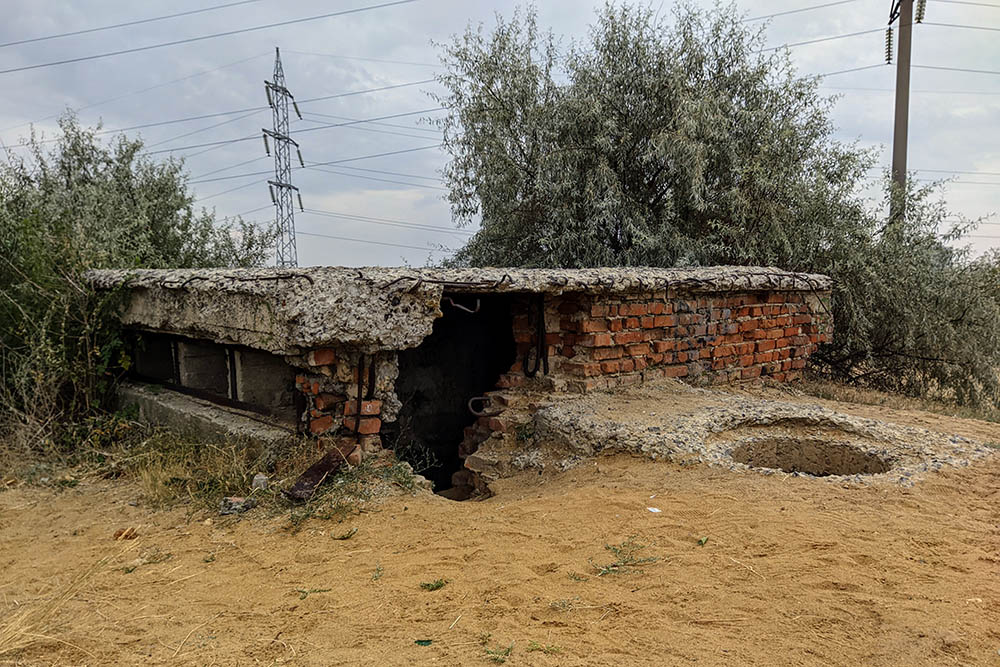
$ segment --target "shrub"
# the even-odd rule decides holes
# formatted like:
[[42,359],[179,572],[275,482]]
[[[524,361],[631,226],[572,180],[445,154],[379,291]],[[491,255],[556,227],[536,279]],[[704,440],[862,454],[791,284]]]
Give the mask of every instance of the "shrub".
[[28,156],[20,157],[9,151],[0,168],[0,354],[2,358],[0,405],[5,423],[28,427],[27,443],[57,448],[60,428],[80,420],[106,406],[117,372],[130,364],[113,313],[119,302],[118,294],[96,294],[81,278],[91,268],[250,266],[262,264],[274,234],[237,219],[218,223],[211,212],[195,212],[182,162],[172,159],[156,163],[142,153],[142,142],[118,136],[105,145],[98,140],[93,129],[81,128],[74,117],[68,115],[60,120],[61,133],[48,152],[43,141],[33,134],[26,146]]

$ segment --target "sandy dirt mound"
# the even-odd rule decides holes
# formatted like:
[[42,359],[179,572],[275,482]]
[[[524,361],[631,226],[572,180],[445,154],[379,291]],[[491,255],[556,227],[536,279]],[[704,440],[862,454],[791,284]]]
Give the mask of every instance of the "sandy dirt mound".
[[[287,518],[250,514],[240,519],[174,511],[154,512],[132,504],[138,490],[125,483],[84,484],[60,493],[28,487],[0,492],[0,628],[26,609],[43,605],[103,558],[109,559],[93,572],[23,652],[5,657],[20,664],[306,664],[464,665],[495,664],[513,643],[507,665],[708,664],[775,665],[1000,665],[1000,464],[995,456],[968,469],[943,471],[912,487],[839,485],[806,478],[748,475],[702,466],[684,467],[620,455],[598,459],[556,476],[528,473],[498,483],[496,498],[460,504],[427,494],[389,499],[378,510],[338,522],[309,520],[299,532],[289,531]],[[633,537],[635,558],[656,560],[599,577],[597,568],[617,560],[605,545],[621,545]],[[135,528],[135,539],[113,539],[117,530]],[[978,425],[981,435],[997,436],[997,427]],[[421,588],[439,579],[447,583],[436,591]]]

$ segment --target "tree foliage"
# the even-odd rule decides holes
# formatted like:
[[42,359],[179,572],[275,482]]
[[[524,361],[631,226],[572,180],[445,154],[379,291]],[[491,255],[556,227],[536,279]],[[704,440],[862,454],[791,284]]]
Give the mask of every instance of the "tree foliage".
[[86,286],[82,273],[91,268],[139,268],[253,266],[263,263],[273,234],[238,220],[218,224],[211,212],[195,212],[182,164],[174,160],[155,162],[142,154],[142,142],[118,136],[105,145],[98,140],[94,130],[82,128],[71,115],[60,120],[61,133],[48,151],[45,142],[33,135],[26,146],[28,155],[22,158],[10,150],[0,168],[0,351],[3,363],[0,407],[25,419],[50,423],[59,418],[72,419],[99,406],[108,393],[111,369],[126,361],[113,315],[115,296],[99,296]]
[[823,370],[844,378],[914,393],[942,392],[962,401],[997,400],[1000,341],[988,331],[999,323],[995,300],[984,290],[984,266],[938,236],[946,216],[929,187],[892,195],[905,199],[907,216],[891,226],[862,194],[876,155],[835,139],[830,113],[834,101],[818,94],[819,78],[798,76],[786,50],[764,51],[763,29],[747,27],[733,6],[704,11],[680,4],[669,21],[648,9],[609,5],[599,11],[586,39],[562,49],[555,36],[540,29],[533,9],[522,10],[490,31],[471,28],[442,48],[444,93],[436,98],[450,112],[440,122],[451,160],[445,172],[453,216],[461,225],[480,220],[480,229],[452,260],[454,264],[581,267],[607,265],[670,266],[700,264],[776,265],[790,270],[828,273],[835,278],[835,341],[814,357]]

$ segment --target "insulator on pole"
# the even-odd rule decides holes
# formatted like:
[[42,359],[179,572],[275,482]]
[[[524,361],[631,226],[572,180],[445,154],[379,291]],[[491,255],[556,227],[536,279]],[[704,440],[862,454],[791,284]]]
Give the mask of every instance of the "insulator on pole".
[[272,203],[277,204],[277,203],[273,186],[272,187],[269,183],[268,189],[269,187],[270,196],[272,200]]
[[299,149],[297,145],[296,148],[298,159],[302,168],[304,168],[305,167],[304,162],[300,149]]
[[892,64],[893,31],[892,26],[887,28],[885,42],[885,60],[887,64]]
[[273,99],[271,93],[270,85],[265,81],[265,89],[267,97],[269,107],[274,108],[274,104]]
[[299,119],[302,119],[302,115],[297,105],[296,101],[292,98],[292,104],[295,111]]
[[925,16],[926,8],[926,0],[918,0],[916,10],[916,16],[915,23],[922,23]]
[[300,207],[300,211],[304,212],[304,207],[302,201],[301,193],[297,193],[298,200]]
[[269,143],[265,132],[262,136],[264,143],[267,156],[271,155],[269,147]]

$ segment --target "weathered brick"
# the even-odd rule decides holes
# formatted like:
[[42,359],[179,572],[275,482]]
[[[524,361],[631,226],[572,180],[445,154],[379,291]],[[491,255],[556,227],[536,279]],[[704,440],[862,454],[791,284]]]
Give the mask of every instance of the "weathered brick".
[[645,329],[649,329],[654,328],[655,324],[655,317],[651,315],[646,315],[648,316],[643,316],[640,320],[641,327]]
[[332,416],[328,415],[323,416],[315,419],[311,419],[309,423],[309,429],[314,434],[324,433],[332,428],[334,424],[334,420]]
[[[376,417],[361,417],[360,422],[357,428],[357,432],[366,435],[374,434],[379,432],[381,427],[381,420]],[[355,429],[356,417],[345,417],[344,422],[344,427],[353,432]]]
[[334,349],[324,348],[323,349],[311,350],[307,356],[307,361],[310,366],[326,366],[334,364],[336,360],[336,355]]
[[649,344],[645,343],[639,343],[641,344],[628,345],[626,348],[627,353],[631,356],[643,356],[649,354],[651,350]]
[[653,342],[652,346],[655,352],[661,353],[675,349],[676,342],[672,340],[659,340]]
[[325,411],[346,400],[343,396],[327,393],[319,393],[314,400],[314,405],[318,410]]
[[623,354],[623,348],[619,346],[609,347],[596,348],[591,351],[591,358],[597,361],[603,360],[620,358]]
[[644,303],[631,303],[627,304],[623,304],[619,309],[619,313],[628,316],[639,316],[646,315],[648,311],[648,305]]
[[[363,400],[361,403],[361,415],[364,416],[376,415],[380,414],[382,407],[382,402],[379,400]],[[356,400],[350,400],[345,403],[344,415],[353,415],[357,414],[358,408],[358,404]]]
[[608,331],[615,332],[621,331],[624,327],[624,320],[620,319],[608,319],[607,325]]
[[600,362],[600,367],[602,372],[608,374],[616,373],[620,371],[621,367],[621,362],[618,360],[608,360]]
[[670,377],[674,378],[679,377],[684,377],[688,375],[689,371],[688,367],[683,365],[676,365],[674,366],[670,366],[664,369],[664,373],[665,377]]
[[735,350],[733,346],[729,345],[723,345],[714,348],[712,354],[715,358],[731,356],[735,354]]
[[593,341],[592,345],[595,347],[605,347],[612,346],[614,343],[612,335],[607,333],[602,333],[600,334],[595,334],[593,337]]
[[590,311],[590,317],[607,317],[610,311],[610,307],[606,304],[592,304]]
[[614,335],[614,342],[617,344],[627,344],[636,343],[641,340],[641,335],[639,332],[631,331],[624,331]]
[[757,342],[757,350],[760,352],[765,352],[771,350],[775,348],[775,340],[761,340]]
[[607,331],[607,322],[603,319],[585,319],[580,322],[580,330],[584,332],[600,332]]

